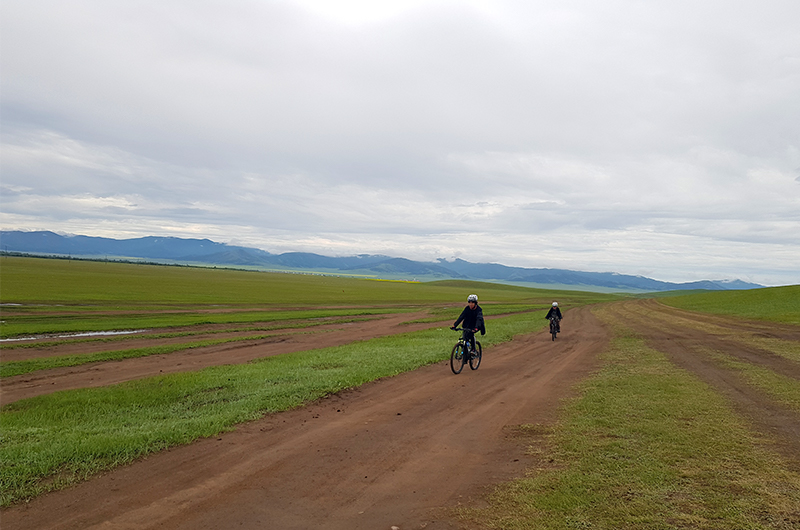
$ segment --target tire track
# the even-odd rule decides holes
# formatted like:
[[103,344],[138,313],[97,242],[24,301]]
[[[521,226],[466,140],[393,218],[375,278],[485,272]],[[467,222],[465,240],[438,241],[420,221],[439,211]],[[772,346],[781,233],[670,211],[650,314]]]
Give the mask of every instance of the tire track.
[[[737,412],[749,421],[757,432],[769,433],[774,440],[774,448],[787,459],[789,467],[800,472],[800,414],[778,403],[750,384],[735,370],[722,366],[704,353],[704,349],[710,349],[749,363],[764,367],[782,375],[800,380],[798,364],[767,351],[736,342],[735,335],[745,333],[768,333],[763,324],[737,326],[738,320],[718,317],[707,319],[706,315],[670,308],[651,300],[623,302],[605,306],[603,310],[644,338],[650,347],[665,354],[676,365],[693,373],[727,398]],[[689,322],[705,321],[717,327],[714,333],[692,327]],[[777,334],[784,338],[795,334],[794,330],[782,325]],[[725,336],[729,329],[733,338]]]

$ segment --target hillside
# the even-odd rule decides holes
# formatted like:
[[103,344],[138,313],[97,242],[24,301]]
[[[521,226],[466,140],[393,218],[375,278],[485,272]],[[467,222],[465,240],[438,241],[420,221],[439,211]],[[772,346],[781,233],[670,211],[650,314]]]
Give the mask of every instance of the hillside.
[[558,269],[511,267],[495,263],[473,263],[459,259],[453,261],[421,262],[402,258],[379,255],[363,255],[340,257],[330,257],[312,253],[294,252],[275,254],[259,249],[224,244],[205,239],[187,239],[171,237],[147,237],[121,240],[87,236],[66,236],[47,231],[34,232],[2,231],[0,235],[0,248],[3,252],[108,259],[136,259],[162,262],[314,272],[398,279],[432,280],[437,279],[464,279],[510,283],[521,285],[542,285],[576,289],[630,292],[649,292],[679,290],[733,290],[757,288],[762,286],[741,281],[705,281],[682,283],[666,282],[644,277],[607,272],[589,272]]

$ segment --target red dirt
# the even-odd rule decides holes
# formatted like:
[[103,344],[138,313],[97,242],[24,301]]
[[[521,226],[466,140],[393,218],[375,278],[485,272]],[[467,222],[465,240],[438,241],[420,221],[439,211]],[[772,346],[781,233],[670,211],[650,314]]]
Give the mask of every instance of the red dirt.
[[514,434],[516,425],[552,423],[560,399],[569,396],[571,386],[595,368],[595,356],[607,345],[608,333],[586,307],[568,312],[563,334],[554,343],[544,331],[487,349],[480,370],[453,375],[444,362],[323,399],[307,407],[270,416],[241,426],[233,432],[154,455],[63,491],[48,494],[2,512],[3,528],[186,528],[377,529],[402,528],[460,528],[449,509],[460,504],[480,503],[491,485],[522,475],[533,459],[525,454],[529,441]]

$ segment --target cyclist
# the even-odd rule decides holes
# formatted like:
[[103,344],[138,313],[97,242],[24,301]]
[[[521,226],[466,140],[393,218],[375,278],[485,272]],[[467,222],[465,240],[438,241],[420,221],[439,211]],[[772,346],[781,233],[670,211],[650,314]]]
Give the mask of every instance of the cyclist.
[[478,298],[476,294],[470,294],[467,299],[468,303],[454,324],[451,329],[455,329],[463,320],[463,330],[462,337],[470,344],[470,353],[475,353],[475,340],[474,333],[480,331],[481,335],[485,335],[485,325],[482,310],[478,303]]
[[551,307],[545,318],[549,320],[553,316],[556,320],[556,332],[559,333],[560,331],[560,320],[563,318],[559,308],[557,302],[553,302]]

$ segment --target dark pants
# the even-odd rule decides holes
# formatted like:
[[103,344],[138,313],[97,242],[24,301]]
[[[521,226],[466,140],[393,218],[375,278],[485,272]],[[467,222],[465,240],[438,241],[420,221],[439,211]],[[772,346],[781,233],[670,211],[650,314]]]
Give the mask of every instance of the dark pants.
[[464,329],[462,333],[462,338],[469,343],[471,352],[475,350],[475,339],[474,332],[470,330],[466,329]]

